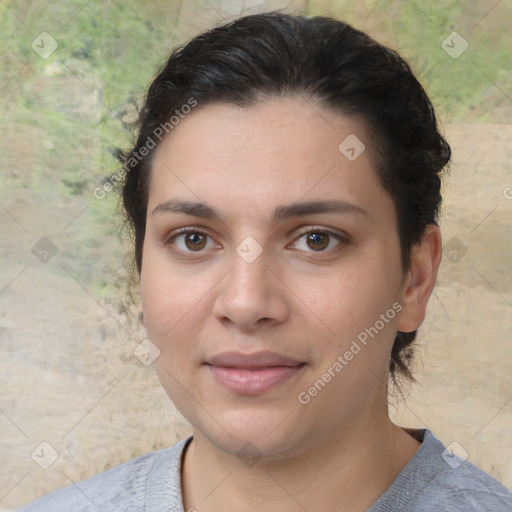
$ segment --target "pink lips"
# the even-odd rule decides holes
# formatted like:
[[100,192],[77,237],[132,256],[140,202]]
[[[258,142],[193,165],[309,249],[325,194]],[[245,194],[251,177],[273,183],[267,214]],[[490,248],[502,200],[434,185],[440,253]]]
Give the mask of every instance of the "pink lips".
[[295,359],[272,352],[265,351],[254,354],[245,354],[238,352],[223,352],[205,361],[216,380],[230,390],[236,393],[250,395],[260,394],[268,390],[299,372],[305,364]]

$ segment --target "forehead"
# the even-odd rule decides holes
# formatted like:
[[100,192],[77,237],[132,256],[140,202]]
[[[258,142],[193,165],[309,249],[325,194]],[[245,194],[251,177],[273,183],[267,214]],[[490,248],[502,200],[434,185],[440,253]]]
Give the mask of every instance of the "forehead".
[[199,106],[181,120],[156,149],[151,172],[148,210],[176,196],[191,201],[201,201],[212,205],[218,210],[231,210],[234,215],[245,215],[252,211],[261,212],[272,206],[310,198],[342,200],[353,203],[364,203],[376,211],[392,207],[391,199],[380,186],[371,152],[372,142],[359,119],[331,112],[324,107],[301,98],[274,98],[247,108],[221,103]]

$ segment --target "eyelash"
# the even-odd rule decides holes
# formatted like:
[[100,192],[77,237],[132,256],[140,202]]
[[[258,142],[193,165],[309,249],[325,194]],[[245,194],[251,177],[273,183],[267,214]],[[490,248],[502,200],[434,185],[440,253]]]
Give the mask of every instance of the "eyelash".
[[[348,243],[348,236],[345,236],[330,230],[318,227],[311,227],[307,230],[299,233],[295,240],[298,240],[306,235],[313,233],[320,234],[326,234],[331,237],[335,237],[340,243],[333,248],[334,249],[318,251],[305,251],[312,254],[334,254],[340,249],[342,245]],[[181,228],[174,231],[167,236],[164,241],[165,247],[173,245],[171,242],[176,238],[181,235],[189,233],[195,233],[205,235],[209,238],[213,238],[208,234],[197,227],[192,226],[192,227]],[[175,252],[188,254],[192,254],[196,253],[199,254],[204,252],[204,250],[194,251],[184,251],[172,249]]]

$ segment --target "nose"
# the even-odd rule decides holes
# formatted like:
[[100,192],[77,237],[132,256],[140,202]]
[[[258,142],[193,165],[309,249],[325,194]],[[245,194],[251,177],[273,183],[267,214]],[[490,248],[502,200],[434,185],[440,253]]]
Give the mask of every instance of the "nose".
[[288,289],[272,268],[264,250],[254,261],[248,262],[237,253],[234,253],[232,268],[218,286],[218,293],[213,308],[214,316],[224,325],[233,324],[243,331],[254,331],[265,325],[269,326],[278,324],[285,321],[289,314],[289,307],[286,293]]

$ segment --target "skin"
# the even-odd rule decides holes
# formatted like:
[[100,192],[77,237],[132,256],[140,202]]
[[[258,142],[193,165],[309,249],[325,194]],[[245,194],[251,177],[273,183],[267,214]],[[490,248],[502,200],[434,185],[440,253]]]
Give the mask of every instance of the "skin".
[[[387,380],[390,353],[397,330],[410,333],[422,324],[441,258],[441,237],[438,227],[430,226],[413,252],[410,271],[402,273],[396,215],[393,201],[379,183],[371,153],[371,137],[357,119],[335,114],[302,98],[275,98],[245,109],[223,103],[199,107],[187,116],[157,148],[152,169],[140,284],[145,325],[149,337],[162,351],[154,364],[163,388],[193,428],[194,439],[185,453],[181,472],[184,507],[202,512],[236,509],[240,511],[366,510],[388,487],[421,444],[389,419],[387,407]],[[252,396],[233,393],[214,380],[204,359],[229,349],[249,353],[269,349],[307,363],[301,371],[262,394]],[[349,347],[358,334],[375,323],[396,302],[403,308],[307,405],[298,402],[298,393],[308,390]],[[270,217],[275,207],[298,201],[342,199],[367,212],[319,213],[272,222]],[[221,212],[221,221],[171,212],[151,212],[170,198],[205,202]],[[349,161],[337,148],[349,134],[355,134],[367,148],[355,161]],[[238,255],[235,249],[250,235],[263,251],[251,264]],[[236,453],[249,442],[256,447],[261,458],[249,468]],[[176,228],[191,227],[207,235],[198,249],[186,234],[171,238]],[[346,234],[344,242],[331,235],[325,244],[308,242],[306,232]]]

